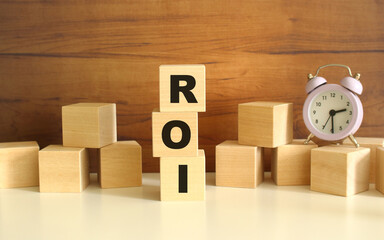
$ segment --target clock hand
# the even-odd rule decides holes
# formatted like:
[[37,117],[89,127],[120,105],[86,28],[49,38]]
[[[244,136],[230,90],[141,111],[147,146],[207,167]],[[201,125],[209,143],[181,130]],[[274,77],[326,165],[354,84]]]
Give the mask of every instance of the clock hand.
[[331,117],[331,115],[329,115],[329,116],[325,124],[324,124],[322,129],[324,129],[326,126],[328,122]]
[[337,113],[344,112],[348,109],[343,109],[333,112],[336,114]]
[[344,112],[347,110],[345,109],[338,110],[336,111],[332,109],[329,113],[330,115],[332,124],[331,133],[334,134],[334,117],[337,113]]
[[336,113],[336,111],[332,109],[329,111],[329,116],[326,122],[323,126],[323,130],[325,128],[330,118],[332,117],[333,120],[333,117]]

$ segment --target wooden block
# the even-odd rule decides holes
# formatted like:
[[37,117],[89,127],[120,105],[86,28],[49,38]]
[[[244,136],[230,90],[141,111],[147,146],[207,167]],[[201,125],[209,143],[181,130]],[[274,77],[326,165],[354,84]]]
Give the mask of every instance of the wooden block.
[[40,192],[80,192],[88,186],[89,182],[89,163],[88,152],[86,148],[65,147],[58,145],[51,145],[39,151],[40,190]]
[[291,142],[293,137],[293,103],[263,102],[251,102],[249,103],[239,104],[238,109],[238,135],[240,144],[264,147],[273,148],[286,144]]
[[68,105],[62,107],[62,117],[63,139],[63,146],[74,147],[99,148],[115,142],[117,141],[116,124],[116,104],[104,103],[78,103],[76,104]]
[[[366,147],[371,149],[370,160],[370,183],[375,183],[376,181],[376,155],[377,157],[376,151],[377,147],[383,147],[384,145],[384,138],[378,138],[360,137],[356,137],[356,139],[360,145],[362,147]],[[348,145],[353,145],[353,144],[349,139],[349,138],[344,140],[343,144]]]
[[39,148],[37,142],[32,141],[30,142],[16,142],[0,143],[0,188],[9,188],[26,187],[39,186],[38,156]]
[[205,199],[205,157],[204,150],[198,150],[198,156],[192,157],[160,157],[161,199],[163,201],[201,201]]
[[264,172],[270,172],[271,170],[271,166],[272,152],[273,148],[262,148],[263,156],[263,160]]
[[262,148],[253,146],[239,145],[237,141],[232,140],[226,141],[216,146],[216,185],[219,186],[236,187],[255,188],[264,180],[264,172],[262,156]]
[[377,147],[376,152],[377,156],[376,157],[376,189],[382,193],[384,194],[384,147]]
[[100,149],[100,180],[101,188],[133,187],[142,185],[142,150],[140,145],[135,141],[119,141],[107,146]]
[[369,169],[370,149],[362,147],[358,148],[351,146],[324,146],[326,147],[315,148],[311,150],[311,190],[326,193],[343,196],[348,196],[365,191],[369,189]]
[[271,175],[276,185],[310,185],[310,176],[311,154],[311,150],[318,147],[315,143],[311,142],[304,146],[304,139],[295,139],[292,143],[285,145],[280,146],[272,150]]
[[155,110],[152,114],[152,130],[153,152],[153,157],[162,157],[183,156],[187,157],[192,156],[198,156],[198,116],[196,112],[159,112]]
[[159,69],[160,75],[160,112],[206,112],[206,94],[205,87],[206,83],[205,72],[205,66],[200,64],[194,65],[161,65]]

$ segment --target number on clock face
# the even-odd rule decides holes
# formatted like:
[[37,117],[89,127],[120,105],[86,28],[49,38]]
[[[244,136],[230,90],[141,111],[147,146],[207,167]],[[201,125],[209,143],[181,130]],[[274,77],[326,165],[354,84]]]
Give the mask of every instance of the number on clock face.
[[339,91],[332,90],[323,92],[317,95],[313,100],[310,107],[310,117],[312,125],[319,131],[328,134],[333,134],[341,132],[347,128],[351,121],[352,117],[353,111],[350,99],[345,95]]

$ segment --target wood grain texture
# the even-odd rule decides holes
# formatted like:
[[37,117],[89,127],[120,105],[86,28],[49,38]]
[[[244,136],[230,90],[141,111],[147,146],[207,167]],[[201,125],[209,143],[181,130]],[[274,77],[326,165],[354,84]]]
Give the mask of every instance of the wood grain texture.
[[292,103],[267,102],[261,101],[256,102],[252,102],[240,104],[238,106],[238,140],[239,144],[273,148],[290,143],[293,139],[293,107]]
[[36,142],[10,142],[6,143],[0,143],[0,189],[5,188],[31,187],[39,185],[39,168],[38,164],[39,146]]
[[271,176],[276,185],[284,186],[301,185],[310,185],[311,168],[311,151],[313,148],[317,148],[317,145],[311,141],[306,146],[304,143],[305,139],[295,139],[289,144],[280,146],[276,148],[272,149]]
[[88,148],[89,160],[89,172],[92,173],[99,173],[100,167],[100,149],[98,149]]
[[264,171],[266,172],[270,172],[271,170],[271,161],[273,148],[263,148],[263,154],[262,159],[263,157],[263,163]]
[[87,149],[83,148],[68,147],[64,147],[61,145],[50,145],[39,151],[39,172],[40,192],[49,193],[67,192],[76,193],[81,192],[88,186],[90,178],[89,173],[89,157]]
[[237,140],[228,140],[216,146],[216,186],[235,187],[252,188],[256,188],[264,179],[263,156],[261,147],[240,145]]
[[[143,146],[143,171],[159,171],[159,160],[152,158],[151,145],[151,110],[159,106],[158,77],[158,67],[162,64],[206,64],[207,112],[199,115],[199,126],[200,148],[206,149],[207,170],[214,170],[214,151],[216,145],[225,140],[237,138],[237,104],[259,100],[294,102],[294,138],[304,138],[308,133],[302,119],[302,106],[305,100],[306,74],[314,72],[319,65],[330,63],[342,63],[361,73],[364,92],[361,98],[366,116],[357,136],[384,137],[384,86],[382,79],[384,72],[384,1],[333,1],[329,0],[308,2],[304,0],[236,1],[185,1],[127,1],[117,0],[83,1],[60,1],[17,0],[0,2],[0,128],[0,141],[37,140],[42,147],[61,143],[61,106],[78,102],[117,102],[118,140],[135,139]],[[347,73],[342,69],[324,69],[323,76],[335,83]]]
[[313,148],[311,151],[311,177],[310,186],[311,190],[331,194],[347,197],[361,192],[369,190],[370,148],[366,148],[362,147],[356,148],[353,146],[341,146],[331,145],[318,148]]
[[[375,138],[361,137],[357,137],[356,139],[360,146],[363,147],[370,148],[370,183],[375,183],[376,181],[376,168],[377,156],[376,151],[378,147],[384,147],[384,138]],[[348,145],[353,145],[349,138],[343,141],[343,144]]]
[[99,148],[109,145],[117,141],[116,118],[116,104],[104,103],[78,103],[74,104],[68,105],[62,107],[62,122],[63,146],[72,147]]
[[100,184],[101,188],[112,188],[133,187],[142,186],[142,157],[141,146],[135,141],[120,141],[115,143],[111,144],[100,149]]

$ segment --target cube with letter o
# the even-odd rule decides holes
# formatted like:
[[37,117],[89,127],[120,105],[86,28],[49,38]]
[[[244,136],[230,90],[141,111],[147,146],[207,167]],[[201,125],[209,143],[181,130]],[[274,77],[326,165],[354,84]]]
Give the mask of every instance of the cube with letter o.
[[155,110],[152,114],[153,155],[155,157],[170,157],[181,156],[190,157],[198,155],[198,121],[196,112],[159,112]]

